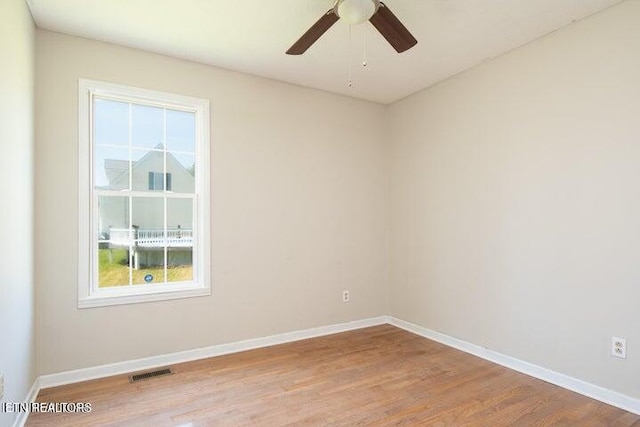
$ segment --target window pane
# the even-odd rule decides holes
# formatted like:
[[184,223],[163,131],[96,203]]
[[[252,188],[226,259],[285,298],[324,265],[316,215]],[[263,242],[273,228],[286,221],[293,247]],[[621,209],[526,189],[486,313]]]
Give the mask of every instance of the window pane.
[[132,104],[132,145],[136,147],[157,148],[162,148],[164,143],[164,109],[156,107]]
[[162,176],[164,172],[164,151],[132,150],[133,163],[132,168],[132,188],[136,191],[162,191],[164,186],[155,184],[162,184]]
[[167,269],[168,282],[180,282],[193,280],[193,199],[173,199],[169,198],[167,201],[167,229],[168,237],[167,241],[168,251],[168,271]]
[[195,156],[192,154],[177,153],[167,152],[167,170],[171,175],[171,191],[179,193],[195,193]]
[[167,149],[174,151],[178,151],[195,152],[195,113],[175,110],[167,110]]
[[98,287],[108,287],[129,285],[129,250],[132,243],[132,235],[129,225],[129,197],[100,196],[98,200],[98,233],[99,237],[98,248],[99,253],[98,266]]
[[133,271],[133,284],[164,283],[164,249],[165,245],[164,230],[164,198],[134,197],[132,214],[135,239]]
[[95,151],[94,180],[95,188],[99,189],[118,190],[129,188],[129,152],[128,148],[96,146]]
[[129,142],[129,104],[127,103],[97,98],[95,98],[93,108],[93,118],[94,140],[94,144],[103,144],[128,146]]
[[144,230],[161,229],[164,227],[164,199],[161,197],[133,197],[132,218],[132,224],[133,228],[137,227],[140,231]]

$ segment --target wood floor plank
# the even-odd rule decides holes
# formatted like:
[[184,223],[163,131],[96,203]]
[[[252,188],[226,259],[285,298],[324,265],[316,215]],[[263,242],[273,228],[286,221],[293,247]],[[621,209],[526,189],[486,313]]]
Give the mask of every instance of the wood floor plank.
[[88,414],[31,414],[27,423],[28,427],[49,426],[151,426],[155,427],[176,426],[437,426],[593,426],[640,427],[640,416],[607,405],[388,325],[375,327],[171,366],[174,374],[131,384],[124,375],[42,390],[37,402],[91,402],[93,410]]

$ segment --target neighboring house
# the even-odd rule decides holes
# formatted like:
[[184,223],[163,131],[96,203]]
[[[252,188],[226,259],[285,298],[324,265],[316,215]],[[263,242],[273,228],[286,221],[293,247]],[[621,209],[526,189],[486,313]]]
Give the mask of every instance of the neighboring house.
[[[164,226],[164,197],[132,197],[132,206],[129,206],[129,197],[107,196],[99,199],[99,234],[102,247],[125,249],[133,248],[134,267],[164,265],[164,246],[168,248],[168,265],[192,264],[193,233],[192,235],[193,205],[191,198],[167,198],[167,223],[166,236]],[[138,161],[131,162],[132,189],[136,191],[153,192],[164,190],[164,151],[150,151]],[[166,152],[166,180],[167,190],[176,193],[193,193],[195,186],[193,171],[183,165],[170,152]],[[129,162],[125,160],[105,159],[104,168],[109,184],[103,188],[115,190],[129,188]],[[129,227],[129,211],[131,207],[131,227]]]

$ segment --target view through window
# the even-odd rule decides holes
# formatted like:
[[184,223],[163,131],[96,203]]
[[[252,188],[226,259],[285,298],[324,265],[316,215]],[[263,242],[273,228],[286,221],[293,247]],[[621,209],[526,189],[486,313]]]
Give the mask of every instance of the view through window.
[[193,277],[193,206],[195,191],[195,113],[113,100],[94,96],[93,108],[95,166],[95,190],[98,195],[99,259],[98,267],[99,287],[191,281]]

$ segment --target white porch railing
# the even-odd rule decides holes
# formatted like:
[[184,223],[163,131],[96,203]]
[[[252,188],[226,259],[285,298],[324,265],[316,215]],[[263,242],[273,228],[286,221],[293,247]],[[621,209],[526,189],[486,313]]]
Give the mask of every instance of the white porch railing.
[[109,238],[108,242],[110,247],[119,247],[162,248],[166,246],[170,248],[188,248],[193,247],[193,231],[189,228],[174,228],[166,230],[166,236],[164,229],[141,229],[137,228],[125,229],[111,228],[109,232]]

